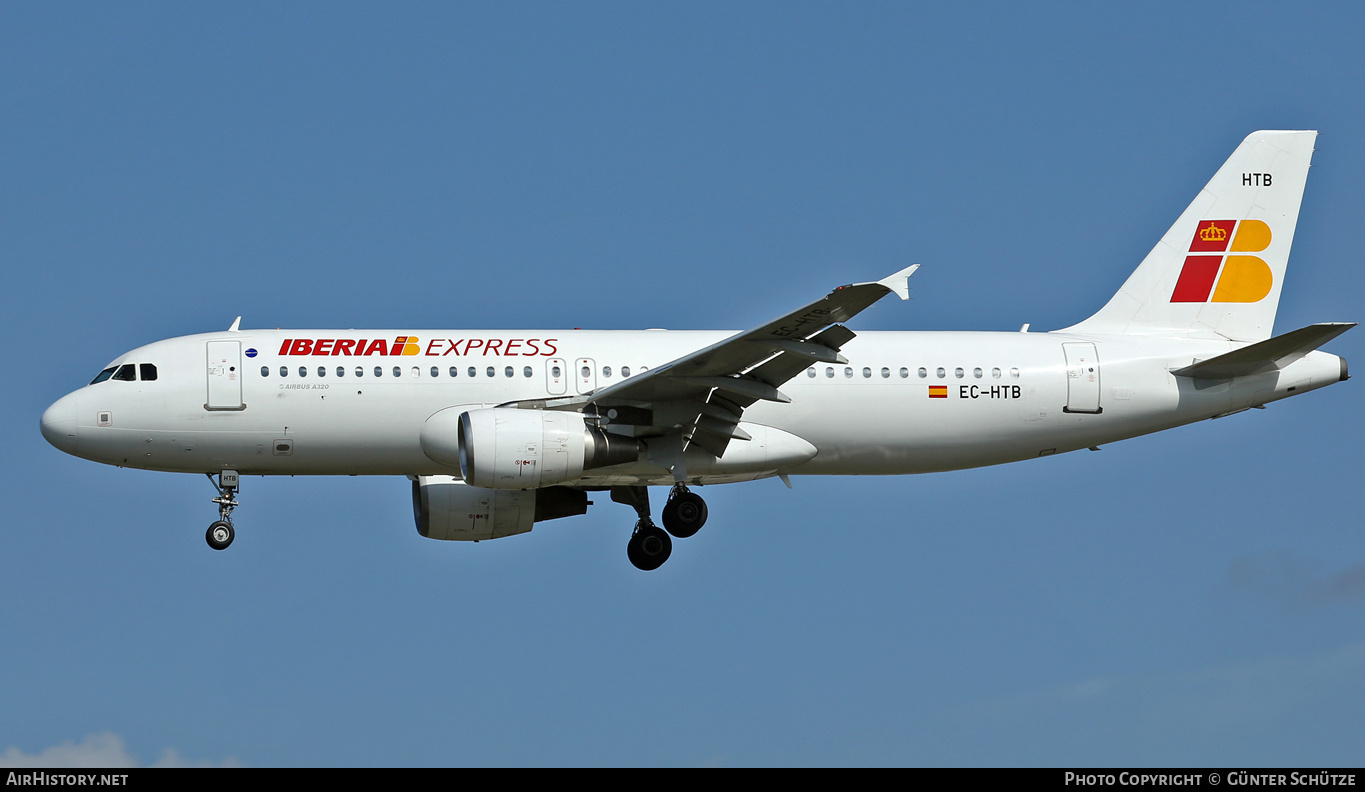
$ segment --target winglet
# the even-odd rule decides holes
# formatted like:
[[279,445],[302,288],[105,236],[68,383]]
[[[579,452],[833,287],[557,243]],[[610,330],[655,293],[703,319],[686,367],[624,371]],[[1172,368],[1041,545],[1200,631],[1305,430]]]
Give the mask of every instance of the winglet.
[[238,332],[241,320],[241,316],[238,316],[231,325],[228,329],[229,332]]
[[914,264],[876,283],[883,286],[897,295],[903,300],[908,300],[908,278],[919,268],[920,264]]

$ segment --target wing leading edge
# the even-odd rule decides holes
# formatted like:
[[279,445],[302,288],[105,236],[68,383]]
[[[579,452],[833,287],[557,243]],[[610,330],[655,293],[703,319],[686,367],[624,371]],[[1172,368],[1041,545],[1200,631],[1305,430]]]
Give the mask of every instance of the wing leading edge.
[[645,437],[677,433],[689,444],[719,457],[732,439],[749,440],[749,436],[737,425],[744,410],[758,401],[790,402],[777,388],[814,362],[846,363],[838,350],[856,335],[842,324],[890,293],[908,300],[908,279],[920,265],[915,264],[879,281],[840,286],[823,297],[782,316],[613,385],[582,396],[555,402],[519,405],[563,410],[570,409],[605,415],[611,409],[617,413],[610,424],[632,426],[632,435]]

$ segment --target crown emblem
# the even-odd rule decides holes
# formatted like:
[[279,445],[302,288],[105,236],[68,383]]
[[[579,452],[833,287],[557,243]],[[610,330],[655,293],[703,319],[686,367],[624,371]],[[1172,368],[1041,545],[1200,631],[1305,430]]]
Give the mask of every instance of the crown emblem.
[[1201,240],[1207,242],[1216,242],[1225,240],[1227,237],[1227,231],[1211,223],[1199,231],[1198,235]]

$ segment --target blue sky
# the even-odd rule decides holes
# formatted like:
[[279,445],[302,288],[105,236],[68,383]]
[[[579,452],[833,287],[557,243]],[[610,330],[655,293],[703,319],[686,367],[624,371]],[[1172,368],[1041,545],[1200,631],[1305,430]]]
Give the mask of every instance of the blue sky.
[[[1055,329],[1082,319],[1107,299],[1238,143],[1256,128],[1320,129],[1276,330],[1365,317],[1359,219],[1365,214],[1365,90],[1355,5],[1277,4],[734,3],[70,4],[0,5],[0,325],[13,353],[4,401],[0,575],[0,761],[239,765],[1357,765],[1365,694],[1365,554],[1361,534],[1359,383],[1345,383],[1257,411],[1086,452],[997,468],[906,478],[805,478],[709,488],[710,523],[655,574],[637,573],[624,558],[633,512],[602,497],[588,515],[541,525],[529,536],[473,545],[420,538],[404,479],[246,479],[229,552],[204,546],[213,492],[201,477],[113,469],[60,454],[38,434],[40,412],[123,351],[154,340],[229,326],[463,328],[746,328],[848,282],[874,280],[918,261],[911,302],[883,301],[852,322],[856,329]],[[1329,351],[1364,362],[1365,332],[1334,340]]]

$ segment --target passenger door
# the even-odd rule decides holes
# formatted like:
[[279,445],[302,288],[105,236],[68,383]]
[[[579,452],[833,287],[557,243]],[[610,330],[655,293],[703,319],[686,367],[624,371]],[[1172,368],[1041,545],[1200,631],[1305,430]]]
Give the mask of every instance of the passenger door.
[[242,374],[240,341],[210,341],[206,343],[207,355],[207,398],[205,410],[243,410],[245,405],[242,400]]
[[1092,343],[1065,343],[1063,347],[1066,359],[1067,381],[1067,404],[1063,411],[1071,413],[1102,413],[1100,402],[1100,374],[1096,346]]

